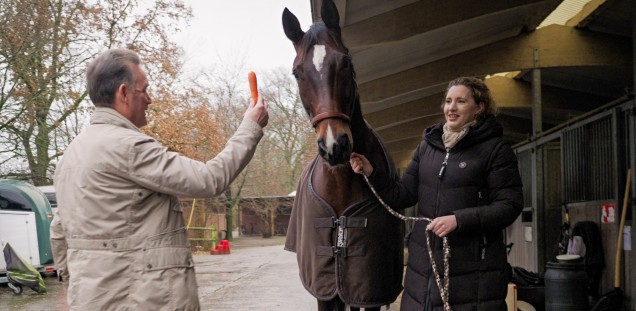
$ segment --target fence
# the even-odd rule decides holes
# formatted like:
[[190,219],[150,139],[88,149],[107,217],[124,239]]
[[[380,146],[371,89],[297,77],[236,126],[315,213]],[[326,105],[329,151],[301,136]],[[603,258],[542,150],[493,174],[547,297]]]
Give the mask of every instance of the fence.
[[[188,232],[195,232],[199,234],[194,234],[198,237],[190,237],[190,234],[187,234],[190,241],[209,241],[211,245],[209,249],[213,249],[216,247],[217,237],[217,231],[216,226],[212,225],[208,227],[191,227],[187,228]],[[206,237],[206,232],[209,231],[209,237]]]

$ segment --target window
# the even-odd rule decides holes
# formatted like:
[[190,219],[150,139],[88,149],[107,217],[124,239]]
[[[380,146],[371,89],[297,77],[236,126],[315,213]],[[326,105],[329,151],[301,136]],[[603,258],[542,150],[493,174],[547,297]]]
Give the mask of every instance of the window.
[[0,210],[28,211],[32,211],[30,204],[19,194],[14,192],[8,191],[0,193]]

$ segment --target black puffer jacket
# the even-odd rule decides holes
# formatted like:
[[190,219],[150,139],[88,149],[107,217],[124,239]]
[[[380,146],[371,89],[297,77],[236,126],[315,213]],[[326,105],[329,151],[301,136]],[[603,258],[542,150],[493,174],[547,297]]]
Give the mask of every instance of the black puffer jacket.
[[[439,175],[446,153],[442,139],[443,123],[427,129],[424,136],[402,178],[401,183],[391,184],[384,180],[372,178],[372,182],[380,187],[384,201],[396,208],[403,208],[418,203],[418,215],[430,218],[454,214],[459,227],[449,235],[451,252],[450,265],[450,303],[453,311],[472,310],[506,310],[505,300],[510,273],[505,246],[503,242],[503,229],[513,223],[522,210],[522,187],[517,165],[517,159],[511,148],[502,138],[502,127],[494,116],[487,115],[476,124],[450,151],[447,165],[442,176]],[[428,222],[417,222],[408,241],[409,256],[402,300],[401,310],[443,310],[442,302],[434,276],[426,245],[425,229]],[[443,278],[442,239],[429,232],[437,266]]]

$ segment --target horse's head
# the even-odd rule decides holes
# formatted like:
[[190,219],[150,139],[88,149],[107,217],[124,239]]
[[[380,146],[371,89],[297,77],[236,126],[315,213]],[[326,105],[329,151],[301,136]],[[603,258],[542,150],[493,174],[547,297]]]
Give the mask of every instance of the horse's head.
[[339,17],[335,4],[330,0],[325,0],[322,4],[321,15],[323,21],[315,23],[307,32],[302,32],[298,19],[286,7],[283,13],[283,26],[286,36],[292,41],[296,51],[296,55],[293,65],[293,73],[298,83],[301,100],[315,130],[320,154],[331,166],[343,164],[348,161],[353,147],[353,139],[350,124],[354,114],[359,105],[355,80],[355,74],[348,50],[342,42],[339,24]]

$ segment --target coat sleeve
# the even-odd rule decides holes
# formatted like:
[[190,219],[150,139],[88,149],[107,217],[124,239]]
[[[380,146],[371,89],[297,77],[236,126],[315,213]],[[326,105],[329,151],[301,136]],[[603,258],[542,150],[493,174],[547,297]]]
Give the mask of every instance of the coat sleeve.
[[420,149],[423,143],[421,143],[415,151],[411,160],[401,179],[396,176],[396,178],[388,178],[380,174],[376,174],[376,169],[371,175],[369,180],[384,201],[391,207],[395,209],[402,209],[410,207],[416,204],[418,199],[418,190],[417,192],[419,181],[419,159]]
[[54,264],[57,270],[59,281],[67,282],[69,276],[67,266],[67,248],[66,236],[58,213],[56,211],[50,226],[50,239]]
[[251,159],[263,134],[262,129],[257,123],[249,120],[244,120],[219,154],[205,163],[188,158],[177,153],[169,151],[163,146],[150,137],[136,142],[131,147],[128,168],[130,178],[140,185],[159,192],[177,196],[206,197],[215,196],[221,194],[247,165]]
[[517,158],[509,145],[502,141],[494,150],[492,160],[489,167],[487,175],[488,197],[488,204],[482,206],[467,208],[454,211],[457,220],[459,232],[473,231],[480,232],[503,230],[514,222],[521,212],[523,208],[523,198],[522,185],[517,163]]

